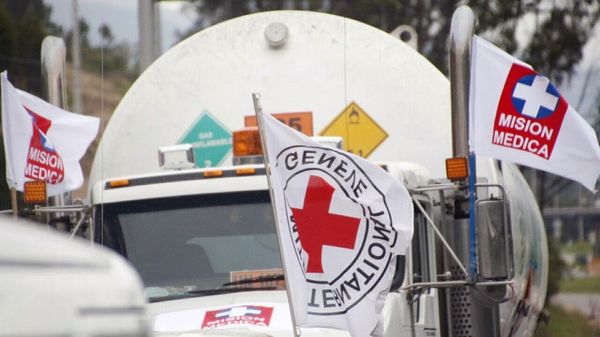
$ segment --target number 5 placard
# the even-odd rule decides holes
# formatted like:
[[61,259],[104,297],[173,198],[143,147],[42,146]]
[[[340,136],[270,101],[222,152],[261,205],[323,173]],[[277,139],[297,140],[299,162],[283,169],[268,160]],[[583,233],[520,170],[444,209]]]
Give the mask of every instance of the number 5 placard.
[[[291,112],[287,113],[275,113],[271,115],[288,126],[295,129],[300,132],[308,136],[313,136],[313,119],[312,112]],[[244,127],[256,126],[256,117],[253,115],[248,115],[244,117]]]

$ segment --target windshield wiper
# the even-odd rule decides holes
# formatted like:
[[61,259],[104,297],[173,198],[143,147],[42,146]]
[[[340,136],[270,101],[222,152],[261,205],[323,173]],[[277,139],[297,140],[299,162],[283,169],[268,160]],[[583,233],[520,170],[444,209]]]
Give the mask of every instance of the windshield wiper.
[[[283,274],[274,274],[270,275],[264,275],[256,277],[248,278],[235,281],[227,282],[222,284],[223,287],[235,286],[236,285],[250,284],[254,283],[265,282],[285,280],[285,278]],[[244,289],[251,289],[249,288],[241,288]],[[238,288],[233,288],[236,289],[240,289]]]
[[277,287],[270,286],[268,287],[254,287],[250,288],[232,287],[216,288],[212,289],[194,290],[188,292],[188,294],[205,295],[214,295],[219,294],[239,292],[248,291],[271,290],[275,290]]
[[254,287],[250,288],[230,287],[216,288],[208,289],[192,290],[184,293],[164,296],[156,297],[152,297],[147,300],[152,303],[164,301],[205,296],[238,292],[252,291],[269,290],[275,290],[277,287],[270,286],[268,287]]
[[194,297],[207,296],[221,294],[250,291],[271,290],[276,290],[277,286],[267,286],[237,287],[238,285],[253,284],[253,283],[268,282],[285,280],[284,274],[273,274],[271,275],[264,275],[256,277],[243,279],[235,281],[223,283],[221,288],[217,288],[193,290],[183,293],[149,298],[149,302],[156,302]]

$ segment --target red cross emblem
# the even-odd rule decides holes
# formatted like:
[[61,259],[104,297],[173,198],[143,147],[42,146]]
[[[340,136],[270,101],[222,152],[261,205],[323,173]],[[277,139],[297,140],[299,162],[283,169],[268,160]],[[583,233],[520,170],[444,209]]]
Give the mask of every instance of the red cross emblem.
[[323,273],[322,258],[322,254],[323,246],[332,246],[350,249],[354,248],[358,230],[360,219],[336,214],[329,213],[329,210],[335,189],[322,178],[317,176],[311,175],[309,179],[305,195],[304,203],[302,209],[296,208],[291,208],[298,230],[299,239],[303,249],[305,250],[308,256],[308,262],[306,271],[309,273]]

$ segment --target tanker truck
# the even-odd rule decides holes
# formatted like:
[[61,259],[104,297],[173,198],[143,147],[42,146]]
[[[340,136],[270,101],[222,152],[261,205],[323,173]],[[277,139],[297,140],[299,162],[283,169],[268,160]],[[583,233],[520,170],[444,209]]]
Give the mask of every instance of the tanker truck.
[[[294,336],[264,165],[254,127],[252,92],[261,93],[264,111],[308,136],[371,160],[405,185],[414,200],[414,237],[405,257],[398,259],[395,277],[383,310],[384,336],[532,336],[544,304],[548,270],[546,240],[542,219],[531,190],[515,165],[479,156],[476,163],[477,175],[470,180],[478,199],[470,206],[466,177],[452,172],[464,172],[466,160],[445,160],[459,156],[456,143],[466,138],[466,122],[456,114],[449,80],[419,53],[394,36],[357,21],[333,15],[304,11],[272,11],[242,16],[202,30],[171,48],[140,75],[117,107],[105,131],[94,160],[89,183],[93,222],[90,232],[93,241],[117,251],[130,261],[143,279],[155,336]],[[322,328],[301,328],[301,336],[350,336],[344,331]],[[470,236],[475,225],[477,237]]]

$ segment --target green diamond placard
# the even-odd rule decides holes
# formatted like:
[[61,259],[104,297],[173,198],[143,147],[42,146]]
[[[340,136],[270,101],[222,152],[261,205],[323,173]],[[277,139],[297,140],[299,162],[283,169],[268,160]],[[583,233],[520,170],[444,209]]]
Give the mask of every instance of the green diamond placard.
[[184,134],[177,144],[191,144],[193,149],[196,165],[198,167],[212,167],[219,166],[232,149],[232,139],[231,132],[211,114],[206,109],[200,116]]

